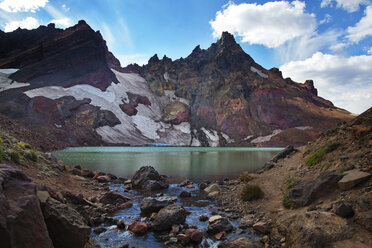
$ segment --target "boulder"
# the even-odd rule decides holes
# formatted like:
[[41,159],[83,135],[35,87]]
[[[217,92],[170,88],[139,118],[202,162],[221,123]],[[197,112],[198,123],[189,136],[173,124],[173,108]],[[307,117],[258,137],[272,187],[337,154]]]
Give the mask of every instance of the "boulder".
[[358,184],[363,182],[367,180],[371,175],[371,174],[361,171],[357,169],[352,170],[346,171],[344,177],[338,182],[338,186],[343,190],[348,190],[352,188]]
[[199,215],[197,218],[200,220],[198,221],[204,222],[208,220],[208,217],[207,216],[203,214],[204,215]]
[[184,198],[191,197],[191,193],[187,191],[182,191],[179,196],[182,198]]
[[103,176],[99,176],[95,179],[100,183],[106,183],[111,182],[111,177],[107,175],[101,175]]
[[93,231],[94,233],[98,235],[102,233],[107,231],[107,229],[103,227],[97,227],[99,228],[95,228]]
[[82,216],[77,212],[69,206],[54,199],[49,197],[45,203],[41,205],[45,221],[51,238],[53,242],[55,248],[84,247],[88,240],[91,231],[90,227],[86,225]]
[[270,223],[269,223],[265,221],[260,221],[256,222],[253,226],[253,228],[254,230],[263,234],[268,234],[270,231],[270,225],[271,227]]
[[106,193],[100,198],[99,202],[105,204],[111,204],[113,205],[118,204],[122,204],[131,200],[131,199],[123,195],[113,191],[111,191]]
[[272,162],[277,163],[279,160],[284,158],[290,154],[294,151],[294,147],[291,145],[289,145],[285,147],[285,149],[280,152],[271,159]]
[[204,191],[208,193],[217,192],[221,191],[220,190],[219,185],[217,184],[211,184],[211,185],[205,188]]
[[239,238],[232,241],[227,241],[223,242],[218,245],[218,248],[255,248],[262,247],[262,246],[251,241],[247,238],[244,237],[240,238]]
[[320,197],[327,194],[331,192],[337,188],[337,182],[341,179],[341,175],[335,172],[334,172],[327,175],[317,178],[314,180],[305,182],[301,182],[296,186],[289,192],[289,197],[291,201],[300,207],[308,205]]
[[91,205],[91,204],[87,202],[84,198],[82,194],[75,195],[72,193],[68,191],[67,191],[63,193],[63,195],[67,202],[70,203],[77,205]]
[[128,226],[128,230],[129,230],[134,233],[134,234],[139,236],[144,235],[148,232],[148,225],[146,223],[138,222],[134,222]]
[[151,166],[143,166],[137,171],[136,172],[132,178],[131,181],[133,188],[142,189],[146,189],[150,190],[155,189],[161,189],[166,188],[169,186],[162,176],[160,176],[158,172]]
[[196,229],[187,229],[185,232],[186,236],[188,237],[190,241],[198,244],[202,242],[203,238],[203,233],[200,231]]
[[334,212],[339,216],[346,218],[352,217],[354,215],[354,211],[352,206],[350,202],[344,201],[340,201],[342,202],[337,202],[334,206]]
[[157,215],[153,223],[153,228],[154,230],[159,232],[169,230],[171,229],[173,225],[182,224],[185,222],[186,217],[187,213],[185,209],[181,206],[177,204],[173,204],[161,209]]
[[288,247],[301,248],[328,247],[331,243],[351,238],[353,235],[353,229],[348,224],[346,220],[330,212],[322,212],[312,211],[310,212],[292,212],[282,215],[277,221],[278,228],[283,236],[286,236],[286,243]]
[[254,219],[254,217],[250,215],[245,215],[247,216],[243,216],[240,221],[239,228],[244,229],[249,228],[247,227],[252,227],[254,223],[253,217]]
[[35,247],[35,243],[39,248],[46,248],[53,247],[42,213],[36,193],[36,185],[20,170],[8,165],[0,164],[0,242],[0,246],[6,248],[16,247],[29,248]]
[[[233,226],[230,221],[226,218],[224,217],[216,218],[212,219],[213,217],[211,217],[209,221],[209,224],[207,229],[207,233],[211,235],[213,235],[221,232],[225,232],[227,233],[232,231],[233,230]],[[211,218],[212,220],[211,222]]]
[[157,212],[163,208],[176,202],[177,201],[177,197],[161,196],[163,197],[146,197],[141,201],[140,206],[141,212],[146,213],[150,213]]

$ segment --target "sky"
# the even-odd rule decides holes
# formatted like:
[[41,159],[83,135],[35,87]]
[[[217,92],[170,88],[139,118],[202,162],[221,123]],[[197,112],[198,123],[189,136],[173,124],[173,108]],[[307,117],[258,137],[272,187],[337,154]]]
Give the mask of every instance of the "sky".
[[255,61],[267,69],[274,67],[280,68],[284,77],[290,77],[295,81],[302,83],[312,78],[320,96],[332,101],[337,106],[358,114],[372,107],[372,0],[297,0],[293,1],[213,0],[69,0],[0,0],[0,29],[8,33],[20,27],[30,29],[53,22],[57,27],[64,28],[71,26],[83,19],[95,30],[99,30],[107,42],[108,47],[121,62],[122,66],[132,63],[146,64],[149,58],[156,53],[160,58],[165,55],[173,59],[188,56],[198,44],[204,50],[218,39],[224,30],[233,34],[240,45]]

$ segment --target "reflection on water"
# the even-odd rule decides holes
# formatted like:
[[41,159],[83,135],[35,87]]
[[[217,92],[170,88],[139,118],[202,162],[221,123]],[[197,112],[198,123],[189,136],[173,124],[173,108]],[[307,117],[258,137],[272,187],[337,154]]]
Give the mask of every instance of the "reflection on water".
[[217,148],[195,147],[83,147],[79,148],[70,148],[60,151],[54,153],[57,158],[70,165],[77,165],[94,170],[109,172],[122,177],[130,177],[142,166],[153,166],[159,173],[174,177],[188,178],[192,180],[197,181],[208,179],[213,179],[219,177],[231,177],[239,175],[243,171],[254,171],[259,169],[278,152],[283,148]]

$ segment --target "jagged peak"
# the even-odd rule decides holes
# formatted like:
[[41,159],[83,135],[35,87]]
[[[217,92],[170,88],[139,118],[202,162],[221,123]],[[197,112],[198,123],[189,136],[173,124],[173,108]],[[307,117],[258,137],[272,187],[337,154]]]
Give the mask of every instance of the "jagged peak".
[[149,59],[148,64],[156,63],[160,61],[157,54],[154,55]]
[[201,52],[201,50],[200,45],[198,45],[193,49],[192,53],[197,53]]

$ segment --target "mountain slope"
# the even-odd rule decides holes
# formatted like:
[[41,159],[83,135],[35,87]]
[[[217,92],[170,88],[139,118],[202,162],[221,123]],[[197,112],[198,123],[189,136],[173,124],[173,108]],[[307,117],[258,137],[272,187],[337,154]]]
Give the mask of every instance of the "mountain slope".
[[142,67],[131,65],[122,69],[119,62],[108,49],[105,42],[99,32],[95,32],[82,20],[77,25],[64,30],[55,28],[54,25],[42,26],[35,30],[19,30],[9,33],[0,32],[0,113],[18,121],[32,130],[44,133],[56,140],[55,146],[48,149],[53,149],[74,145],[137,145],[156,142],[178,145],[202,145],[206,146],[239,145],[284,145],[288,143],[302,144],[314,138],[318,133],[340,121],[347,120],[351,117],[348,112],[334,107],[332,103],[319,97],[311,81],[301,84],[283,78],[278,69],[265,70],[240,48],[231,34],[225,32],[219,40],[206,50],[196,47],[187,58],[173,61],[165,56],[161,61],[156,55],[150,59],[148,64]]

